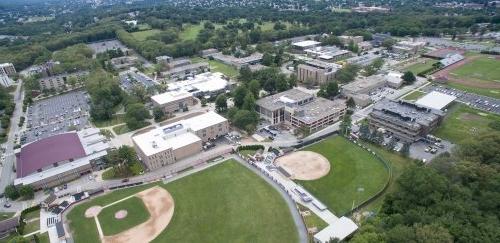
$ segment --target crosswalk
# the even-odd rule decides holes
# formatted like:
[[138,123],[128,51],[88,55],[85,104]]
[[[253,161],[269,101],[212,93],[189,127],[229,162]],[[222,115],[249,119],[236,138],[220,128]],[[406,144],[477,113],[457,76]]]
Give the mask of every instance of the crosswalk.
[[58,217],[51,217],[47,218],[47,227],[53,226],[54,225],[58,222],[60,221]]

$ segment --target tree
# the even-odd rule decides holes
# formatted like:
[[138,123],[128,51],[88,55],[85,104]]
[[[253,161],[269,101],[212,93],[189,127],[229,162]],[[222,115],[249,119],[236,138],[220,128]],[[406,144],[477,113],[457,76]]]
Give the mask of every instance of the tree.
[[349,97],[346,102],[347,107],[352,109],[353,108],[356,106],[354,99],[351,97]]
[[351,116],[349,114],[345,114],[342,121],[340,125],[340,131],[343,136],[348,136],[350,132],[351,128]]
[[4,193],[6,197],[12,200],[16,200],[20,196],[18,191],[16,187],[13,185],[9,185],[4,189]]
[[19,189],[19,195],[24,199],[32,199],[34,196],[34,191],[32,187],[28,185],[22,185]]
[[252,93],[248,92],[244,99],[244,102],[241,108],[245,110],[254,111],[255,109],[255,99]]
[[359,66],[350,64],[347,64],[347,65],[340,69],[335,75],[336,79],[341,83],[346,83],[350,82],[354,80],[359,70]]
[[298,82],[298,79],[296,74],[294,73],[292,73],[289,77],[288,84],[289,82],[289,87],[296,87]]
[[330,97],[332,97],[336,96],[339,92],[339,88],[337,82],[333,81],[329,82],[328,83],[326,89],[326,94]]
[[240,85],[234,90],[233,95],[233,99],[235,107],[240,108],[243,106],[244,101],[246,94],[247,96],[248,91],[245,85]]
[[358,53],[359,52],[359,48],[357,44],[356,44],[351,40],[348,44],[348,45],[347,49],[355,53]]
[[259,119],[258,114],[254,111],[243,110],[240,110],[236,111],[231,120],[233,125],[248,132],[248,133],[252,133],[254,132]]
[[227,106],[227,99],[225,95],[223,94],[219,94],[216,99],[215,102],[216,111],[219,112],[224,112],[226,111],[228,107]]
[[144,121],[145,119],[149,119],[150,117],[149,111],[145,108],[143,104],[139,103],[134,103],[128,105],[126,110],[125,119],[127,125],[129,129],[134,130],[139,128],[143,126],[144,125]]
[[391,38],[387,38],[383,40],[382,45],[384,47],[388,49],[388,50],[392,50],[392,47],[395,43],[396,45],[396,40],[395,40]]
[[153,110],[153,116],[155,121],[158,122],[163,120],[164,119],[166,115],[164,111],[161,107],[154,107]]
[[368,123],[366,122],[362,122],[362,125],[361,123],[359,131],[360,137],[361,139],[366,141],[370,141],[371,139],[371,134]]
[[30,243],[30,240],[29,239],[19,235],[20,236],[16,236],[8,241],[8,243]]
[[254,96],[254,97],[258,98],[261,89],[259,81],[254,79],[255,80],[250,81],[250,83],[248,85],[248,89]]
[[247,66],[242,66],[239,71],[239,75],[238,79],[243,82],[246,83],[253,79],[251,78],[253,77],[251,69]]
[[263,65],[268,66],[272,66],[274,63],[274,59],[273,55],[267,52],[263,54],[262,63]]
[[406,85],[410,85],[412,84],[416,81],[416,77],[414,75],[411,71],[406,71],[401,78],[402,78],[404,82]]

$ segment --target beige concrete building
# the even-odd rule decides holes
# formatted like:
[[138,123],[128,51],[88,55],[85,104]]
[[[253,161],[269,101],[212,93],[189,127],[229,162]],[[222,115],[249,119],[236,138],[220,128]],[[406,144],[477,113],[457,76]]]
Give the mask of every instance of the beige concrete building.
[[298,89],[292,89],[280,93],[259,99],[256,103],[257,111],[260,115],[261,118],[266,120],[272,124],[278,124],[283,123],[291,125],[296,128],[305,127],[309,128],[311,132],[317,131],[326,126],[337,122],[345,113],[347,109],[345,102],[345,100],[337,100],[333,101],[312,95]]
[[13,75],[17,73],[15,68],[13,64],[11,63],[2,63],[4,64],[0,64],[0,75],[9,75],[7,76]]
[[196,100],[191,93],[183,91],[171,91],[156,95],[151,97],[154,106],[162,108],[166,115],[172,115],[174,112],[187,110],[189,106],[192,106],[196,104]]
[[145,133],[132,137],[133,144],[140,158],[149,170],[153,170],[172,163],[200,152],[202,152],[202,143],[223,136],[229,132],[229,125],[228,120],[214,112],[209,112],[204,114],[174,123],[159,127]]
[[334,79],[336,73],[341,67],[340,65],[332,63],[325,62],[317,60],[311,60],[303,64],[299,64],[297,70],[297,76],[299,81],[304,82],[311,82],[315,85],[320,85],[328,82],[329,81]]
[[355,44],[359,44],[359,43],[363,42],[363,37],[361,36],[347,36],[343,35],[338,37],[340,40],[344,45],[348,45],[351,41]]

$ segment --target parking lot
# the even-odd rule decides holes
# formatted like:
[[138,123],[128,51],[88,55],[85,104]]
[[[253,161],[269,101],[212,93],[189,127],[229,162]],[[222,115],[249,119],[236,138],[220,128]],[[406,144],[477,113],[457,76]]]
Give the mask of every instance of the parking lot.
[[256,134],[257,134],[262,137],[269,141],[284,142],[295,141],[298,139],[292,134],[291,129],[291,127],[284,125],[271,125],[267,122],[261,122],[257,128]]
[[37,101],[28,107],[26,128],[23,132],[20,139],[21,144],[29,143],[47,137],[76,129],[79,130],[88,125],[89,121],[89,117],[90,103],[88,95],[85,91],[74,91],[68,93]]
[[471,107],[485,111],[491,112],[493,113],[500,114],[500,100],[490,97],[479,95],[448,87],[436,84],[433,84],[423,88],[423,92],[428,92],[435,91],[451,95],[457,97],[457,101],[461,102]]
[[97,42],[91,43],[87,45],[96,53],[96,54],[106,52],[107,50],[120,49],[123,51],[127,50],[127,47],[124,45],[118,40],[110,40],[106,41]]
[[390,96],[395,93],[396,90],[392,88],[386,87],[380,87],[375,90],[370,92],[369,95],[371,99],[374,103],[379,101],[384,98]]
[[412,158],[428,162],[440,154],[446,152],[450,152],[453,145],[449,142],[444,140],[440,142],[430,142],[418,141],[414,143],[410,146],[410,152],[409,156]]

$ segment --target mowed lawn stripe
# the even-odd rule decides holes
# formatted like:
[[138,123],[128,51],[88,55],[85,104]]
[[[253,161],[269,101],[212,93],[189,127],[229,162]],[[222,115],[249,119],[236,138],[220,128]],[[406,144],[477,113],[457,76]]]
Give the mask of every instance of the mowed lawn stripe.
[[321,154],[329,160],[331,164],[331,169],[328,175],[317,180],[309,181],[297,181],[302,185],[311,193],[325,204],[338,216],[344,215],[350,211],[354,202],[355,206],[375,195],[379,191],[383,188],[388,179],[389,173],[384,164],[367,151],[352,143],[346,139],[339,136],[335,136],[305,148],[304,150],[316,152]]
[[[123,201],[113,205],[105,208],[99,213],[98,218],[102,229],[105,236],[114,235],[131,228],[144,222],[149,219],[150,215],[143,202],[140,198],[136,197],[132,197]],[[115,213],[121,210],[127,210],[127,216],[122,219],[115,219]]]
[[230,161],[166,185],[166,189],[171,193],[175,201],[175,212],[171,223],[168,227],[154,242],[203,242],[207,243],[230,242],[235,243],[240,242],[279,243],[298,242],[298,235],[291,214],[283,198],[266,182],[240,164],[234,161]]

